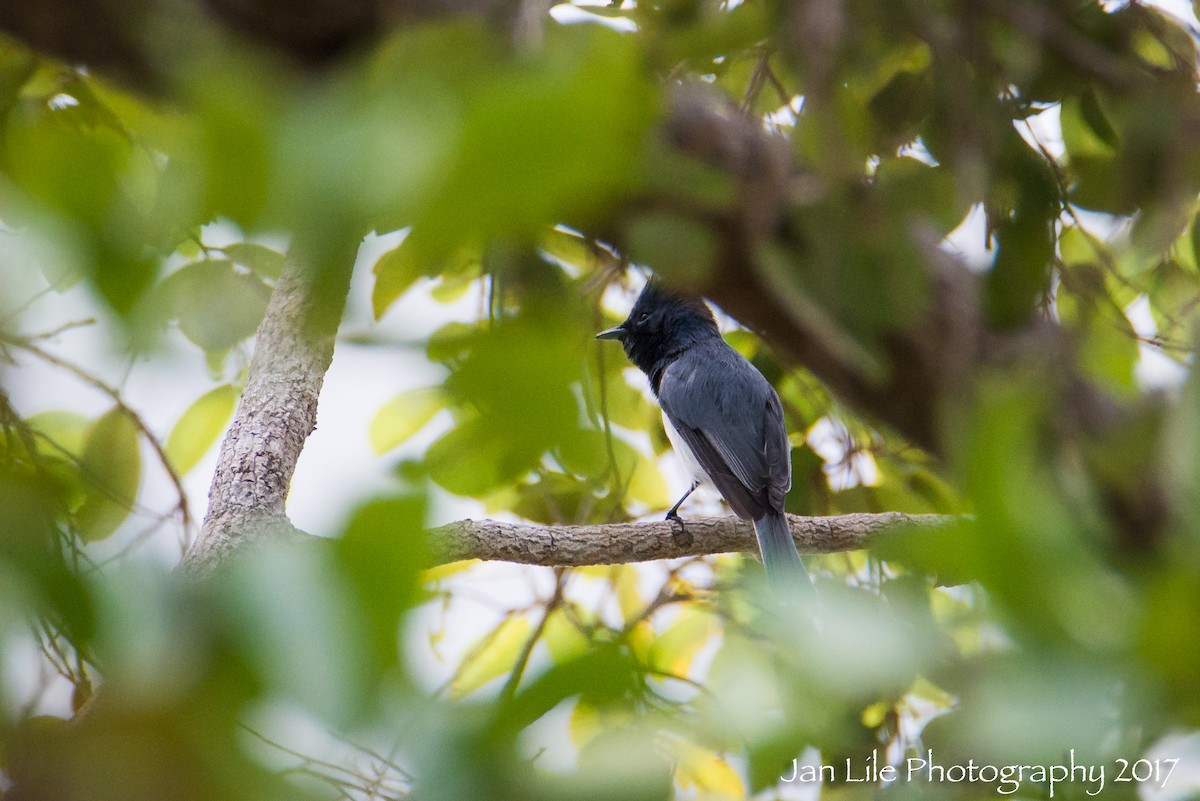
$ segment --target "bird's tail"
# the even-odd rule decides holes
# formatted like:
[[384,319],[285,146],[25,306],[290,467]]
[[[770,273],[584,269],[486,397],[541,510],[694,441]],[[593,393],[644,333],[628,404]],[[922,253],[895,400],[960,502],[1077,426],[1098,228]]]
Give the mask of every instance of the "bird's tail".
[[785,515],[781,512],[771,512],[755,520],[754,524],[768,582],[773,589],[782,589],[811,586],[811,581],[801,559],[791,534]]

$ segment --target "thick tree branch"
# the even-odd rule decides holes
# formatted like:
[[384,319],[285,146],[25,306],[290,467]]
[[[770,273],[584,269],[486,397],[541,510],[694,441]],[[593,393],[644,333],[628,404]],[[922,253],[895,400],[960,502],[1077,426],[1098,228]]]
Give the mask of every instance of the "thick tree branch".
[[[733,517],[711,517],[686,520],[683,526],[669,521],[568,526],[553,526],[485,520],[462,520],[428,531],[429,540],[438,563],[474,558],[546,566],[576,566],[625,563],[735,552],[755,552],[757,548],[753,525]],[[895,512],[876,514],[853,514],[823,517],[788,516],[792,534],[801,553],[828,553],[858,550],[868,547],[875,537],[914,526],[926,527],[943,525],[957,518],[940,515],[912,515]]]
[[247,382],[230,429],[223,442],[209,496],[209,508],[198,539],[183,560],[183,569],[198,576],[210,572],[231,552],[249,541],[297,534],[285,515],[285,502],[297,461],[307,438],[315,428],[318,396],[332,358],[338,319],[314,298],[312,272],[291,262],[278,281],[256,336],[256,344]]

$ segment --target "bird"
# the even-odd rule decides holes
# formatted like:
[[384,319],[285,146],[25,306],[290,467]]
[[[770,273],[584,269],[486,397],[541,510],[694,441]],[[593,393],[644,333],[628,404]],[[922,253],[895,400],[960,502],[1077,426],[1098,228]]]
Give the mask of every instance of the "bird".
[[761,372],[723,339],[711,309],[701,297],[665,287],[655,276],[647,282],[624,323],[595,335],[597,339],[620,341],[629,360],[645,374],[661,408],[666,435],[693,478],[691,486],[667,514],[667,520],[679,520],[678,509],[701,483],[711,483],[740,518],[753,521],[769,587],[778,588],[812,584],[791,535],[784,511],[785,497],[791,486],[790,449],[779,395]]

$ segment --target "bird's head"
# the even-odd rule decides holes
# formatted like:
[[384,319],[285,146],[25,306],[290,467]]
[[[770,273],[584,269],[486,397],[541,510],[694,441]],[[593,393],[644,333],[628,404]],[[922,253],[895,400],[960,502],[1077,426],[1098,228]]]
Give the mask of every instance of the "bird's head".
[[672,290],[664,286],[656,279],[650,279],[626,320],[618,326],[595,335],[600,339],[613,339],[621,342],[630,360],[647,374],[660,361],[707,337],[720,336],[717,324],[710,309],[700,297]]

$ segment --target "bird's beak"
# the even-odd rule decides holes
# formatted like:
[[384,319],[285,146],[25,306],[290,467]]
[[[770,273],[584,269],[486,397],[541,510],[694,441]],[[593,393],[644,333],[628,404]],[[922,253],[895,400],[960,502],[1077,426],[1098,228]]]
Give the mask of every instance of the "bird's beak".
[[601,332],[596,335],[595,339],[616,340],[621,341],[626,333],[623,326],[618,326]]

